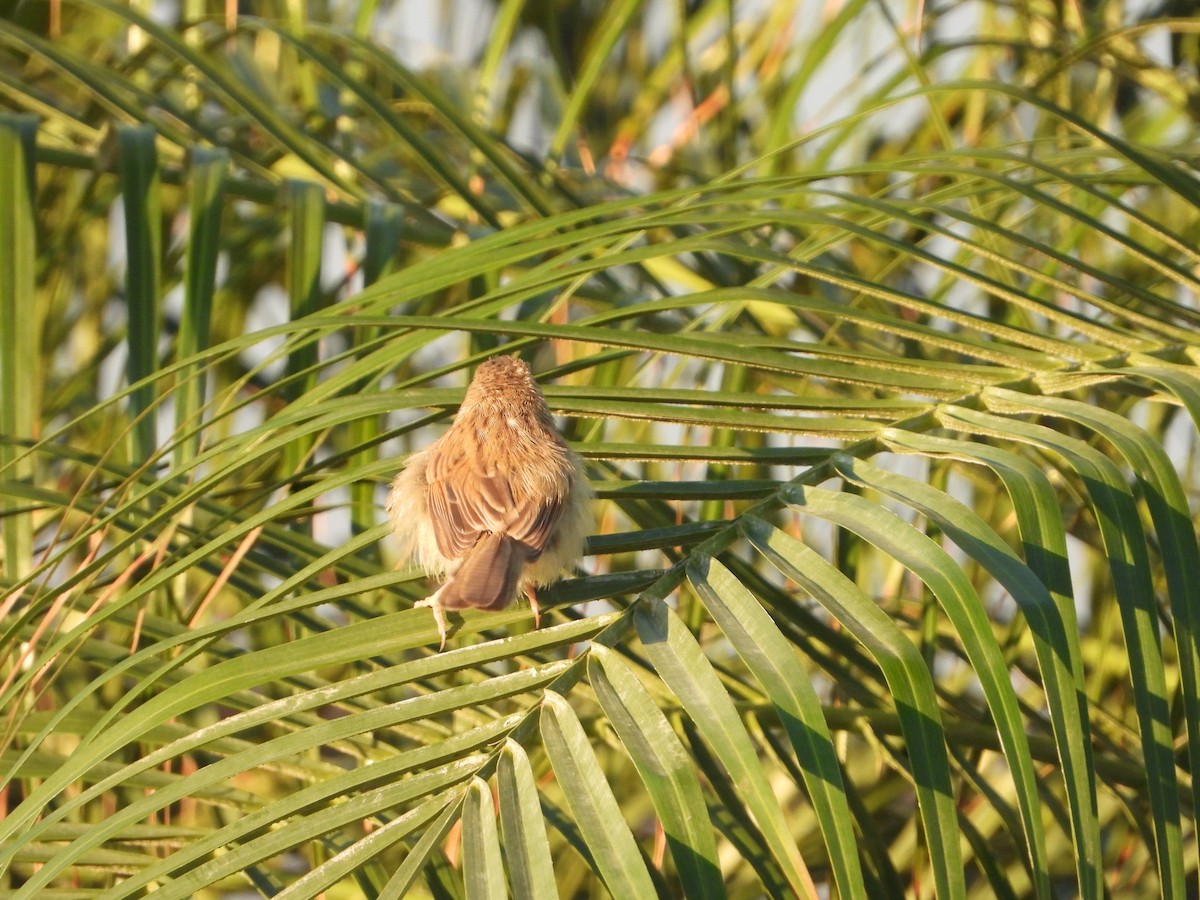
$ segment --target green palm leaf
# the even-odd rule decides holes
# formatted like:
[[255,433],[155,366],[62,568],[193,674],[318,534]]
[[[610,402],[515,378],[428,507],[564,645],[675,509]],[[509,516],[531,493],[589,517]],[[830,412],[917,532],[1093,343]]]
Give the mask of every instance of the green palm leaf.
[[[785,1],[735,22],[732,4],[682,4],[666,27],[648,7],[501,3],[479,67],[422,67],[385,44],[390,3],[362,4],[353,33],[322,16],[166,23],[106,0],[42,21],[24,9],[0,17],[0,157],[10,163],[0,199],[0,246],[11,257],[0,287],[0,528],[4,529],[0,634],[0,895],[215,897],[247,886],[266,896],[627,896],[1013,896],[1187,896],[1194,886],[1200,703],[1195,450],[1200,413],[1197,212],[1189,83],[1147,51],[1144,26],[1081,36],[1022,3],[963,43],[940,34],[942,12],[928,12],[929,49],[917,53],[898,22],[868,66],[871,5],[850,3],[822,29],[784,38],[803,10]],[[471,366],[501,352],[527,357],[597,493],[597,531],[575,576],[538,594],[547,619],[535,630],[528,607],[451,615],[448,649],[438,654],[423,573],[398,567],[380,510],[384,485],[452,416]],[[521,150],[515,122],[531,115],[548,153]],[[1190,22],[1159,23],[1186,64]],[[828,109],[825,66],[851,65]],[[553,49],[531,68],[517,46],[530,37]],[[960,81],[940,76],[951,59],[970,60]],[[119,200],[127,230],[109,224]]]

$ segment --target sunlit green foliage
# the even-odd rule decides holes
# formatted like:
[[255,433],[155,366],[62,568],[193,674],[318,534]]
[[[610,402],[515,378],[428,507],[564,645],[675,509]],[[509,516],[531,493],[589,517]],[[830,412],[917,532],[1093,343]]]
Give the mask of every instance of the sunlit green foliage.
[[[425,897],[621,897],[1195,897],[1198,892],[1193,764],[1200,759],[1200,571],[1196,524],[1200,406],[1200,182],[1195,178],[1200,30],[1194,19],[1145,19],[1133,4],[802,2],[264,2],[253,18],[217,0],[60,2],[0,5],[0,716],[0,897]],[[528,607],[458,616],[440,654],[421,572],[397,568],[381,512],[383,486],[450,418],[472,365],[502,351],[528,357],[597,490],[597,530],[579,574],[539,597],[548,614],[536,631]],[[435,53],[412,35],[420,25],[448,42]]]

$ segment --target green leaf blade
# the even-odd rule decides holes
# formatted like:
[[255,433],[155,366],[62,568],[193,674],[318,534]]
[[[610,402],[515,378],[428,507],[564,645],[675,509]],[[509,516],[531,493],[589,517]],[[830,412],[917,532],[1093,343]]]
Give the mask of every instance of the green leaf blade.
[[[20,444],[34,439],[39,415],[41,361],[35,289],[36,225],[33,208],[34,156],[37,122],[32,116],[0,115],[0,255],[6,261],[0,271],[0,439],[0,479],[19,482],[32,481],[35,461]],[[21,509],[26,505],[6,492],[0,492],[0,521],[4,536],[4,578],[13,585],[33,569],[33,513]]]
[[507,740],[497,764],[497,786],[500,803],[501,830],[511,886],[514,896],[531,900],[558,900],[555,877],[534,775],[524,748],[517,741]]
[[757,517],[745,516],[742,522],[743,530],[752,543],[775,567],[802,586],[863,644],[879,664],[896,701],[897,712],[908,747],[919,810],[929,848],[939,898],[964,898],[966,892],[950,769],[943,728],[931,677],[916,646],[900,632],[894,623],[829,562],[801,542]]
[[541,734],[558,782],[610,893],[616,897],[654,897],[657,893],[637,846],[596,758],[589,739],[567,700],[555,691],[546,691],[540,719]]
[[721,898],[725,896],[713,833],[698,780],[691,759],[660,709],[615,652],[595,643],[588,656],[589,680],[607,716],[630,755],[651,797],[660,820],[686,896]]
[[463,873],[467,900],[504,900],[508,896],[491,789],[481,778],[474,778],[467,790],[462,821],[463,860]]
[[805,672],[796,661],[793,649],[749,591],[718,560],[694,554],[688,564],[688,578],[712,617],[737,650],[775,706],[805,774],[805,783],[821,825],[839,890],[846,897],[862,896],[866,890],[837,754],[816,695]]
[[[227,150],[198,148],[192,154],[189,175],[189,217],[184,284],[183,310],[176,344],[179,361],[187,361],[205,352],[211,342],[211,326],[222,230],[222,217],[230,156]],[[185,434],[176,444],[173,455],[174,469],[180,469],[199,453],[203,408],[206,397],[207,368],[199,359],[185,363],[178,373],[175,395],[176,430]]]
[[119,174],[124,202],[126,267],[125,297],[128,314],[128,380],[133,389],[129,398],[131,418],[134,422],[131,434],[132,460],[139,465],[149,460],[157,447],[154,385],[147,381],[158,369],[158,345],[161,328],[161,290],[162,220],[159,166],[156,145],[157,135],[153,126],[121,126],[116,131],[119,150]]
[[747,807],[752,813],[772,854],[794,890],[802,896],[815,896],[815,889],[743,724],[732,701],[700,647],[680,619],[662,603],[642,603],[634,614],[638,635],[655,670],[680,701],[700,732],[735,783]]

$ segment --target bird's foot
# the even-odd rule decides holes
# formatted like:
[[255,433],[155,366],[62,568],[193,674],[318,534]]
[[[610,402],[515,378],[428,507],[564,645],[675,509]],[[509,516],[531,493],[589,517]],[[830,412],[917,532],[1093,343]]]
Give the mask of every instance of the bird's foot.
[[535,624],[535,629],[540,628],[540,609],[537,598],[535,589],[531,586],[525,591],[530,603],[531,608],[534,616]]
[[444,611],[440,603],[441,588],[435,593],[424,599],[414,603],[414,607],[429,607],[433,614],[440,638],[439,652],[444,651],[447,633],[447,623]]

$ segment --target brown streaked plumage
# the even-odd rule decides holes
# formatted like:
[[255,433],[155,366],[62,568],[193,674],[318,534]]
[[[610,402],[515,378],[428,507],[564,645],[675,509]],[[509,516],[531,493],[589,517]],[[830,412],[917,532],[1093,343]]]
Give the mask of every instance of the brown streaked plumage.
[[386,506],[403,554],[445,581],[433,595],[417,604],[432,607],[444,648],[447,627],[443,611],[473,608],[499,610],[508,606],[521,591],[529,594],[536,618],[539,614],[532,588],[553,582],[579,559],[591,522],[591,494],[579,460],[558,434],[542,395],[526,364],[515,357],[498,357],[479,365],[451,428],[431,446],[411,456],[405,469],[394,480]]

